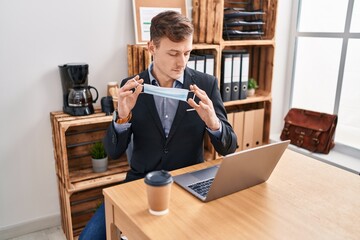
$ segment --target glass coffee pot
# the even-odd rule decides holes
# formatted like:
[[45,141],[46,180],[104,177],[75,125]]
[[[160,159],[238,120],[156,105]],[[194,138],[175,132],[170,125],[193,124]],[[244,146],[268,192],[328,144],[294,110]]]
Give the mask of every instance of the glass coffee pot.
[[[91,86],[86,86],[88,87],[77,87],[70,89],[70,91],[68,97],[68,105],[71,107],[87,107],[92,106],[92,103],[94,103],[97,101],[98,97],[98,93],[97,89]],[[90,89],[94,89],[96,93],[96,96],[94,100],[93,98]]]

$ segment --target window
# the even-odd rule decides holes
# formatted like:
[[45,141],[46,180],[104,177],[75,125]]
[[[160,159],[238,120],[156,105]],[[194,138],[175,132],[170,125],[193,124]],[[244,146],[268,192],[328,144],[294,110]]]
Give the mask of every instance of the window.
[[335,137],[335,141],[346,151],[360,153],[360,92],[360,9],[360,1],[350,0],[339,1],[335,0],[298,0],[294,2],[296,28],[292,33],[293,49],[292,78],[292,86],[290,107],[297,107],[317,111],[338,114],[338,123]]

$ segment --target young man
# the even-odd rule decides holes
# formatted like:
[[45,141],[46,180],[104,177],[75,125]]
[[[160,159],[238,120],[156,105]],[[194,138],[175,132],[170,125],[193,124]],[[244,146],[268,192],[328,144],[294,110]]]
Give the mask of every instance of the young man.
[[[151,39],[148,43],[148,48],[153,57],[153,61],[149,68],[137,76],[122,81],[121,87],[118,91],[118,109],[104,139],[105,147],[109,156],[115,159],[125,152],[130,142],[132,142],[132,152],[129,160],[131,169],[127,174],[126,181],[130,181],[142,178],[149,172],[162,169],[170,171],[176,169],[203,162],[203,141],[205,132],[207,132],[216,151],[222,155],[226,155],[235,151],[237,144],[237,138],[231,126],[227,120],[227,116],[218,87],[216,77],[201,73],[186,67],[192,48],[192,42],[193,26],[187,18],[174,11],[167,11],[159,14],[152,19],[150,31]],[[103,208],[101,208],[101,213],[97,212],[94,217],[88,224],[79,239],[99,239],[98,231],[96,231],[93,219],[104,219]],[[100,225],[97,222],[97,227],[105,231],[104,221]],[[99,234],[105,238],[105,233]]]

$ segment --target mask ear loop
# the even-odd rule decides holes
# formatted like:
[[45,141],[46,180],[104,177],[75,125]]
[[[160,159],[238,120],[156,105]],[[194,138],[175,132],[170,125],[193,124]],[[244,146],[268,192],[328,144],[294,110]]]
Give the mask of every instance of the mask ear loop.
[[[185,110],[188,112],[191,111],[195,111],[195,109],[194,108],[190,108]],[[194,92],[192,100],[193,99],[195,101],[196,94]]]
[[134,93],[136,89],[140,84],[133,78],[132,80],[136,83],[136,84],[135,88],[134,88],[130,90]]

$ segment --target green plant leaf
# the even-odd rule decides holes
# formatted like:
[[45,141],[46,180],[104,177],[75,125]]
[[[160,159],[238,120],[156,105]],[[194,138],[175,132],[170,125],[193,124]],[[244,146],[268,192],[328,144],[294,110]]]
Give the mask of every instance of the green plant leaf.
[[248,83],[248,89],[257,89],[258,87],[257,81],[253,78],[249,78]]
[[102,142],[97,142],[93,144],[90,149],[90,153],[93,159],[101,159],[107,157],[107,154],[104,147]]

